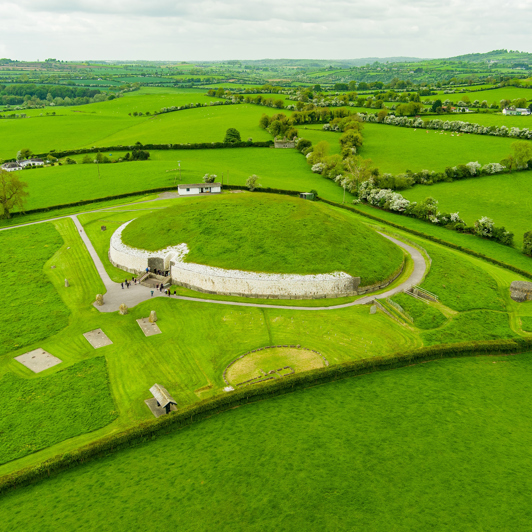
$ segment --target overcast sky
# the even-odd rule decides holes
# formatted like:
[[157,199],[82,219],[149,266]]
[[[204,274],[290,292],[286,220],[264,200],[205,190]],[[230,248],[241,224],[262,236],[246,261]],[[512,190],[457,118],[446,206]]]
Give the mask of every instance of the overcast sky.
[[0,0],[1,33],[0,38],[0,57],[27,60],[44,59],[50,57],[66,60],[89,59],[202,60],[281,58],[346,58],[408,56],[421,57],[445,57],[473,52],[484,52],[501,48],[532,52],[530,24],[532,17],[532,1],[458,0],[315,0],[128,0]]

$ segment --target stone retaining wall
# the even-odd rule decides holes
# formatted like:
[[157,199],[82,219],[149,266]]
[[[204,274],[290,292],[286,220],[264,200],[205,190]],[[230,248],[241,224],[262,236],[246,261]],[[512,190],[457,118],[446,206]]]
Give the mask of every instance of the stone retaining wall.
[[265,299],[313,299],[347,297],[381,289],[393,282],[403,271],[404,261],[399,269],[388,279],[370,286],[359,287],[361,277],[354,277],[344,272],[335,272],[327,274],[306,275],[288,274],[276,274],[230,270],[191,263],[182,262],[189,250],[185,243],[162,250],[151,252],[130,247],[124,244],[121,237],[122,231],[131,222],[126,222],[115,231],[111,238],[109,253],[109,260],[115,266],[131,273],[139,274],[156,261],[164,265],[163,269],[170,270],[171,283],[204,293]]

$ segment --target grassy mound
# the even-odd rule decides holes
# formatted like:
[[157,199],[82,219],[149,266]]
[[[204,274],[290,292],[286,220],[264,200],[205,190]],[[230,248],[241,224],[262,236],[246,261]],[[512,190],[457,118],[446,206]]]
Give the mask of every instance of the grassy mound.
[[123,241],[130,246],[150,250],[156,250],[186,242],[190,250],[185,261],[230,269],[276,273],[320,274],[341,271],[362,278],[362,285],[370,284],[388,277],[399,267],[402,259],[402,252],[398,247],[346,214],[322,204],[279,195],[246,193],[188,199],[173,207],[143,216],[132,222],[123,232]]

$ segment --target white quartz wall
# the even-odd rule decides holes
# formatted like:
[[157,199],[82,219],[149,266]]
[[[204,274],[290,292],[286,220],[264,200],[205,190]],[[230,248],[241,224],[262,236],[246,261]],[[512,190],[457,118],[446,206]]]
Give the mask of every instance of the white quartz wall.
[[186,263],[182,261],[189,250],[185,243],[154,252],[145,251],[127,246],[122,241],[121,235],[123,230],[130,222],[126,222],[115,231],[111,238],[109,254],[110,261],[116,266],[133,273],[142,273],[148,265],[148,258],[155,257],[170,259],[170,273],[173,283],[200,291],[221,294],[240,295],[250,297],[277,298],[302,298],[337,297],[356,294],[360,278],[351,276],[344,272],[336,272],[328,274],[308,275],[260,273],[235,270],[229,270],[191,263]]

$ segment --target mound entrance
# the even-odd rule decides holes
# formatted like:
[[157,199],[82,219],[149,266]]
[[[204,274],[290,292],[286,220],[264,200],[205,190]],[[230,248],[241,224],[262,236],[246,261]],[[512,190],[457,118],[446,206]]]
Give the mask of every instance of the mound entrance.
[[316,351],[296,346],[271,346],[251,351],[231,362],[224,371],[224,379],[225,383],[236,388],[242,386],[263,382],[284,377],[291,374],[318,368],[328,365],[328,361],[323,355]]

